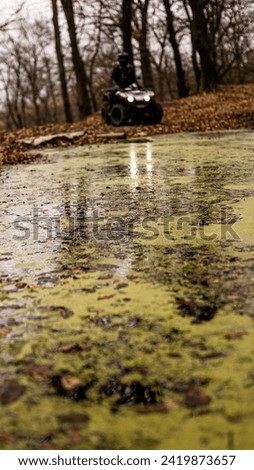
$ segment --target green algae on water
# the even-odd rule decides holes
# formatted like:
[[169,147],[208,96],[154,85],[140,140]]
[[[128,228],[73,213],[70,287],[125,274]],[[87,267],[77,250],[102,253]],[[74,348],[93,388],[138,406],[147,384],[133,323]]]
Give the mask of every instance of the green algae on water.
[[[0,317],[1,363],[0,396],[0,449],[250,449],[254,446],[252,433],[253,413],[253,322],[254,288],[252,226],[254,184],[252,168],[254,161],[252,133],[226,133],[222,136],[200,135],[161,136],[147,142],[48,151],[49,161],[3,170],[8,177],[2,186]],[[16,381],[23,393],[8,404],[4,403],[3,388],[8,386],[7,378]]]

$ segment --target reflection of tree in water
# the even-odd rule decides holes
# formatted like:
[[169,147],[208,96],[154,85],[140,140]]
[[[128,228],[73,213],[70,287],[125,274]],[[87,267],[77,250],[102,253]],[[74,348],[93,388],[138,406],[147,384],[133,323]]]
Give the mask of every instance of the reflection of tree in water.
[[[108,257],[111,250],[119,244],[123,245],[125,239],[126,223],[125,219],[114,217],[114,212],[123,209],[125,198],[123,194],[119,194],[119,190],[114,189],[114,185],[105,187],[105,180],[110,181],[122,174],[125,176],[129,171],[122,165],[114,165],[113,167],[105,165],[86,175],[72,172],[69,178],[62,188],[62,195],[63,203],[61,207],[61,215],[63,218],[60,234],[62,245],[62,260],[67,268],[83,267],[87,270],[94,269],[94,265],[97,259],[107,253]],[[128,231],[127,235],[130,236],[133,231]],[[92,255],[93,250],[96,253]]]
[[[227,182],[228,174],[220,172],[217,166],[205,166],[184,168],[171,168],[169,179],[166,166],[160,162],[159,166],[154,165],[151,145],[147,144],[136,153],[135,146],[129,146],[129,160],[111,164],[107,161],[89,175],[89,179],[81,174],[75,177],[75,182],[71,181],[64,188],[64,196],[63,213],[70,222],[62,237],[63,245],[68,247],[68,263],[72,266],[84,264],[86,270],[102,269],[109,270],[120,276],[125,276],[132,270],[142,272],[152,280],[167,285],[173,291],[181,314],[190,316],[199,321],[212,319],[220,307],[226,303],[227,297],[232,290],[227,283],[228,275],[225,266],[230,266],[229,272],[233,270],[234,264],[220,248],[218,241],[197,246],[185,242],[172,245],[169,239],[161,245],[143,245],[137,242],[139,235],[135,233],[135,228],[140,225],[145,218],[149,217],[156,222],[168,214],[173,214],[176,218],[187,215],[192,216],[195,224],[218,222],[220,204],[225,196],[222,186]],[[174,176],[179,176],[179,172],[187,175],[191,173],[191,184],[174,184]],[[107,259],[111,258],[110,264],[103,264],[102,258]],[[86,247],[92,247],[94,254]]]
[[[82,174],[80,177],[75,179],[75,186],[70,180],[69,184],[66,183],[63,188],[63,198],[62,215],[65,221],[65,225],[61,229],[61,238],[63,244],[74,245],[79,242],[87,240],[87,236],[85,228],[86,227],[87,211],[87,198],[85,193],[85,189],[87,185],[87,180]],[[75,187],[75,197],[74,199],[73,191]]]
[[[149,268],[151,276],[175,291],[177,304],[182,315],[188,315],[199,321],[212,319],[220,307],[226,303],[226,298],[233,289],[227,285],[228,270],[226,266],[231,265],[229,272],[234,270],[232,259],[222,252],[216,240],[212,245],[205,245],[195,246],[183,243],[168,247],[158,246],[150,251]],[[225,194],[222,188],[227,182],[229,176],[226,171],[222,173],[218,166],[204,165],[193,169],[193,180],[190,185],[175,184],[172,178],[172,186],[167,189],[167,200],[173,216],[184,222],[184,216],[188,216],[186,220],[193,224],[194,233],[200,236],[205,235],[198,226],[214,223],[223,223],[222,216],[229,216],[224,206],[222,215],[220,206],[225,200]],[[187,234],[191,233],[190,226]],[[196,241],[194,236],[193,243]]]
[[193,247],[186,244],[180,244],[171,248],[161,247],[156,247],[150,252],[148,277],[158,282],[167,286],[174,294],[181,314],[194,317],[197,321],[208,320],[214,317],[218,309],[223,305],[224,301],[223,289],[221,287],[222,278],[221,265],[220,263],[221,259],[215,249],[208,248],[207,246]]
[[253,316],[254,294],[253,259],[243,259],[239,256],[232,256],[231,242],[225,242],[224,247],[220,246],[220,241],[212,244],[203,244],[195,247],[188,244],[178,244],[171,247],[155,247],[150,250],[146,274],[148,278],[166,286],[173,293],[180,312],[183,316],[193,317],[195,321],[211,320],[224,305],[228,310],[240,314],[248,314]]
[[179,171],[181,175],[186,176],[191,172],[192,180],[189,184],[175,184],[172,178],[172,184],[168,186],[166,193],[169,207],[171,208],[171,215],[178,216],[187,215],[191,217],[192,221],[201,225],[206,225],[212,223],[218,223],[220,220],[220,206],[225,202],[225,192],[222,187],[228,182],[228,176],[226,171],[222,172],[218,166],[206,165],[186,168],[178,168],[176,172],[173,176],[179,176]]
[[[88,245],[96,251],[97,259],[101,256],[112,257],[122,260],[122,264],[131,269],[135,254],[135,238],[134,227],[138,225],[144,217],[151,213],[155,217],[158,212],[158,208],[152,185],[152,160],[151,147],[150,143],[144,147],[146,158],[145,162],[141,165],[132,145],[127,163],[117,163],[110,164],[106,159],[104,164],[97,167],[89,174],[89,178],[82,175],[71,174],[69,181],[63,186],[63,199],[62,214],[66,222],[61,233],[62,243],[68,250],[68,257],[71,261],[72,254],[74,259],[84,254]],[[142,182],[138,181],[141,176]],[[128,153],[130,148],[126,147]]]
[[220,166],[206,165],[197,167],[196,172],[195,186],[197,186],[193,199],[193,208],[198,217],[200,224],[205,225],[211,223],[218,223],[220,220],[220,207],[225,199],[225,192],[222,187],[227,184],[228,176],[226,171],[221,171]]
[[184,247],[181,258],[182,272],[182,277],[178,280],[179,290],[176,296],[177,303],[179,307],[181,314],[193,317],[198,321],[207,320],[211,320],[217,312],[218,309],[224,304],[225,300],[221,286],[222,279],[221,264],[221,259],[215,247],[212,248],[205,246],[197,248]]
[[[224,305],[235,289],[239,291],[239,298],[244,299],[246,286],[244,279],[239,283],[242,272],[248,272],[248,266],[239,266],[239,260],[227,254],[220,246],[220,241],[216,240],[212,245],[203,244],[198,247],[183,243],[169,247],[161,246],[151,247],[150,252],[143,251],[144,256],[148,259],[147,271],[150,277],[166,285],[176,293],[176,301],[182,314],[194,317],[197,321],[208,320],[212,319],[220,307]],[[222,171],[218,165],[204,165],[196,167],[183,168],[179,167],[171,168],[171,177],[161,190],[156,195],[158,213],[161,214],[169,209],[175,218],[187,215],[201,234],[199,226],[214,223],[227,223],[234,214],[231,207],[225,209],[225,193],[224,186],[236,178],[235,171],[230,164]],[[191,174],[192,180],[190,184],[174,184],[174,176],[179,176],[179,173],[185,175]],[[239,309],[243,311],[243,301],[236,301]]]

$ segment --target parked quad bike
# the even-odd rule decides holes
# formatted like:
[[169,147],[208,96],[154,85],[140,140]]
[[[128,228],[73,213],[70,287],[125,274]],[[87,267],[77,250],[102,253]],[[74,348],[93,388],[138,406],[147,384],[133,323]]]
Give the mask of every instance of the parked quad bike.
[[129,123],[136,124],[159,124],[163,116],[163,110],[161,105],[155,101],[155,94],[153,90],[148,88],[140,87],[136,84],[133,84],[127,88],[116,90],[111,88],[103,91],[103,100],[105,103],[102,109],[102,117],[105,123],[115,126],[121,126]]

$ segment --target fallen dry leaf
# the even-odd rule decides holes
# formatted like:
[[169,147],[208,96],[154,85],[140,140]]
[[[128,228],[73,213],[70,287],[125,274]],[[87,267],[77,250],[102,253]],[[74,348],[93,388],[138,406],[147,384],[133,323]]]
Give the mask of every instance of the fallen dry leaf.
[[0,327],[0,337],[4,337],[8,335],[11,331],[11,328],[5,327]]
[[229,340],[240,338],[245,335],[248,334],[244,331],[234,331],[236,332],[231,332],[224,335],[225,338]]
[[41,382],[48,378],[50,374],[51,370],[49,367],[45,366],[39,366],[35,368],[34,368],[31,373],[32,376],[36,381]]
[[5,433],[0,431],[0,440],[2,440],[6,442],[6,443],[10,443],[11,444],[15,442],[16,441],[16,437],[10,434]]
[[174,401],[167,401],[167,402],[148,405],[144,406],[140,411],[142,413],[148,414],[153,413],[162,413],[171,411],[179,408],[180,404]]
[[103,309],[99,309],[94,307],[89,307],[88,310],[88,312],[93,313],[99,314],[104,312],[104,311]]
[[128,287],[128,283],[120,283],[116,285],[115,288],[116,289],[120,290],[121,289]]
[[59,312],[61,316],[65,319],[66,319],[74,315],[74,312],[71,310],[63,306],[58,306],[50,305],[48,306],[44,306],[40,307],[41,310],[50,311],[54,312],[53,311]]
[[15,282],[16,287],[20,289],[22,289],[26,287],[28,287],[28,285],[24,282],[20,281],[16,281],[18,282]]
[[61,378],[61,382],[62,388],[66,391],[72,391],[76,389],[81,386],[81,383],[79,379],[75,377],[71,376],[65,376]]
[[70,440],[72,444],[78,444],[80,442],[81,438],[81,437],[80,433],[78,429],[73,428],[73,429],[70,430]]
[[79,351],[83,351],[91,349],[91,345],[88,343],[74,343],[70,344],[60,344],[58,348],[57,347],[56,352],[61,353],[67,353]]
[[64,307],[62,307],[58,308],[59,311],[61,316],[65,319],[69,318],[74,315],[73,311],[71,311],[71,310]]
[[67,423],[71,424],[76,425],[88,422],[91,419],[86,414],[76,413],[72,413],[64,415],[60,415],[56,418],[62,423]]
[[51,367],[46,365],[37,365],[32,363],[25,366],[20,369],[19,368],[19,373],[26,374],[27,374],[33,377],[36,381],[41,382],[47,379],[50,375],[51,371]]
[[110,295],[106,295],[100,296],[99,295],[98,300],[105,300],[113,298],[115,295],[116,294],[108,294]]
[[104,273],[98,276],[98,280],[108,280],[113,278],[113,274],[109,273]]

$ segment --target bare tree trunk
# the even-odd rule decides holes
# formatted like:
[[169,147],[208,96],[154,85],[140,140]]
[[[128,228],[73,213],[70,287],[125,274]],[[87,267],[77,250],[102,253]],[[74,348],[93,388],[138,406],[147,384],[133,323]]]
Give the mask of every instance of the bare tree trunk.
[[68,92],[66,76],[64,62],[62,50],[60,32],[58,18],[57,0],[52,0],[53,22],[54,28],[55,42],[55,46],[58,64],[59,75],[60,79],[62,96],[66,121],[66,122],[71,123],[73,122],[73,118],[72,113],[70,101]]
[[46,93],[42,100],[43,102],[45,111],[44,122],[57,122],[57,106],[55,92],[54,82],[52,76],[52,71],[51,62],[49,58],[45,57],[43,63],[44,61],[45,67],[45,71],[47,74],[47,80]]
[[9,74],[9,69],[8,71],[8,78],[6,82],[4,82],[4,88],[6,99],[7,114],[6,115],[6,125],[7,129],[11,129],[13,128],[12,124],[13,124],[15,128],[20,128],[19,123],[13,110],[12,100],[10,99],[9,92],[10,79]]
[[192,20],[188,8],[187,4],[187,0],[183,0],[183,2],[186,14],[189,22],[190,28],[190,34],[192,50],[191,52],[192,64],[195,76],[197,91],[200,90],[201,86],[201,73],[197,59],[197,50],[196,52],[194,41],[192,29]]
[[191,30],[193,35],[193,40],[195,48],[200,56],[201,74],[201,91],[210,90],[214,89],[217,85],[217,81],[216,64],[214,64],[211,53],[212,49],[210,42],[207,26],[207,21],[204,12],[204,7],[207,0],[189,0],[189,4],[191,8],[193,17],[192,22],[192,26]]
[[32,75],[31,78],[31,85],[32,97],[32,101],[34,106],[35,114],[35,121],[37,126],[41,124],[41,116],[40,107],[38,103],[38,97],[37,78],[37,70],[34,70]]
[[174,26],[174,18],[169,0],[163,0],[164,6],[166,11],[167,21],[167,26],[170,42],[173,50],[177,76],[177,83],[179,98],[188,96],[188,88],[186,84],[185,76],[185,72],[183,68],[179,47],[176,36],[176,32]]
[[132,0],[122,0],[122,12],[121,25],[123,40],[123,50],[129,54],[129,61],[133,66],[134,64],[133,52],[132,41]]
[[88,89],[88,81],[86,73],[82,59],[79,51],[74,17],[73,0],[60,0],[63,8],[67,23],[71,46],[72,54],[72,58],[74,70],[76,78],[78,103],[79,114],[80,120],[92,113],[89,94]]
[[147,22],[148,12],[149,0],[145,0],[143,4],[141,0],[140,0],[139,5],[141,13],[141,32],[139,41],[141,64],[142,75],[144,86],[154,88],[154,85],[150,57],[150,53],[147,45],[148,27]]
[[98,111],[98,106],[96,94],[94,90],[94,83],[95,85],[94,76],[94,72],[97,58],[100,51],[101,45],[103,26],[103,9],[104,7],[103,0],[99,0],[98,11],[98,16],[96,20],[97,24],[97,33],[92,55],[90,59],[88,75],[88,81],[89,91],[91,99],[91,103],[93,111],[94,112]]

